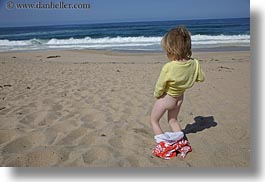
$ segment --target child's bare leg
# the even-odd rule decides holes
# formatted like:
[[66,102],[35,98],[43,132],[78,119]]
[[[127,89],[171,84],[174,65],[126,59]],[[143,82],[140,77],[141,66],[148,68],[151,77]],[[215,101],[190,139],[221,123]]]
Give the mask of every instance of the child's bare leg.
[[154,105],[151,115],[151,124],[153,128],[155,135],[163,134],[163,132],[159,124],[159,121],[165,112],[166,110],[173,109],[176,105],[176,99],[168,95],[164,95],[164,96],[158,99],[157,100]]
[[164,107],[163,108],[162,100],[158,99],[155,103],[152,110],[151,115],[151,123],[153,130],[155,134],[156,135],[163,134],[163,132],[160,126],[159,121],[165,112],[166,111]]
[[181,104],[182,106],[184,96],[183,95],[179,97],[178,96],[175,107],[169,110],[168,111],[168,120],[169,124],[171,127],[173,131],[173,132],[177,132],[181,131],[181,127],[180,126],[177,118],[180,110]]

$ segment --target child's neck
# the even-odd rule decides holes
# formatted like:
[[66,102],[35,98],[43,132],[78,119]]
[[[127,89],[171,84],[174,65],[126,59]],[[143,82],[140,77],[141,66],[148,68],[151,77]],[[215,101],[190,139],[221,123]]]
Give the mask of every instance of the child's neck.
[[175,60],[179,62],[185,62],[189,60],[187,59],[182,59],[180,60]]
[[183,59],[170,60],[173,61],[182,62],[186,62],[190,60],[187,58],[182,58]]

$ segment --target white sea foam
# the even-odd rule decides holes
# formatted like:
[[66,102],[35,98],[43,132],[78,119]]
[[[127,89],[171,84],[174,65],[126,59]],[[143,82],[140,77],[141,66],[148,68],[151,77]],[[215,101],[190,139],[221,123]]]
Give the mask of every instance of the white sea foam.
[[196,45],[197,44],[228,44],[235,43],[239,44],[241,43],[245,44],[246,43],[250,43],[250,35],[218,35],[214,36],[204,35],[196,35],[192,36],[192,43]]
[[145,37],[141,36],[139,37],[118,37],[112,38],[108,37],[100,38],[94,38],[86,37],[82,39],[76,39],[72,38],[68,39],[52,39],[47,42],[47,45],[53,45],[72,44],[113,44],[132,43],[155,43],[160,42],[160,41],[162,37]]
[[[67,39],[55,39],[55,38],[47,40],[38,39],[22,40],[0,40],[0,51],[25,50],[52,49],[84,49],[88,48],[97,49],[119,49],[127,50],[125,49],[131,50],[135,49],[136,50],[142,49],[147,50],[161,50],[160,46],[160,42],[163,37],[148,37],[141,36],[137,37],[118,37],[110,38],[112,37],[96,38],[87,37],[80,39],[71,38]],[[192,35],[192,42],[193,46],[198,47],[221,46],[229,46],[233,45],[242,46],[249,46],[250,42],[250,35],[196,35]]]

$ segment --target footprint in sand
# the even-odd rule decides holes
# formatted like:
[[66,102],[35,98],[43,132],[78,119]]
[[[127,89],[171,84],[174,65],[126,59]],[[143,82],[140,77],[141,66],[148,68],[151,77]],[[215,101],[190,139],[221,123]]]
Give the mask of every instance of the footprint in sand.
[[79,140],[79,145],[83,145],[88,147],[95,144],[98,136],[97,135],[96,131],[92,131],[94,132],[90,132],[84,136]]
[[31,113],[22,118],[19,122],[27,125],[34,126],[43,126],[50,125],[56,121],[61,115],[61,113],[54,111],[41,111],[37,112]]
[[25,124],[29,125],[33,124],[35,119],[37,116],[37,114],[35,113],[31,113],[33,114],[29,114],[22,118],[19,122]]
[[42,167],[57,166],[58,164],[59,163],[67,160],[69,155],[69,152],[65,150],[61,149],[43,147],[39,147],[41,148],[36,149],[25,154],[18,155],[17,157],[6,164],[5,166],[16,167],[29,167],[27,166],[34,167]]
[[102,163],[103,164],[108,163],[108,161],[113,158],[113,155],[114,151],[111,147],[104,145],[100,146],[90,146],[93,148],[91,149],[82,155],[83,159],[84,162],[88,164],[92,164],[96,162]]
[[135,133],[150,137],[151,136],[153,135],[148,131],[146,129],[140,128],[133,128],[133,130]]
[[51,109],[53,111],[61,111],[63,108],[63,106],[59,104],[54,104]]
[[39,118],[39,120],[37,120],[38,125],[41,126],[49,126],[51,125],[59,119],[62,115],[60,112],[54,111],[47,111],[49,112],[44,114],[42,118]]
[[47,136],[41,131],[37,131],[35,132],[31,132],[26,134],[28,135],[20,137],[8,143],[2,148],[2,152],[5,154],[6,153],[21,153],[21,152],[29,150],[37,146],[43,145],[47,145],[48,140],[49,142],[49,137],[45,137]]
[[3,147],[2,151],[4,154],[7,153],[18,153],[31,149],[33,145],[33,143],[29,137],[24,137],[16,139],[15,140],[9,143],[5,146]]
[[94,109],[89,109],[89,113],[87,113],[83,116],[80,119],[80,121],[84,124],[93,124],[94,127],[98,128],[103,127],[104,123],[108,121],[107,119],[108,113],[104,113]]
[[60,140],[57,144],[62,145],[75,145],[77,144],[76,140],[83,136],[87,133],[87,129],[83,128],[78,128],[78,129],[71,131],[68,132],[68,134],[66,134],[66,136]]
[[122,149],[124,148],[121,138],[122,137],[114,137],[110,138],[108,142],[113,148]]
[[17,130],[0,130],[0,144],[4,144],[3,143],[11,141],[11,140],[17,136],[19,136],[21,132]]
[[47,133],[47,135],[45,135],[45,140],[46,138],[45,145],[49,145],[53,144],[56,139],[58,136],[58,135],[57,131],[52,128],[47,128],[43,130],[42,129],[43,133]]
[[132,156],[126,156],[126,157],[120,160],[119,162],[119,166],[122,167],[138,167],[139,165],[138,159]]
[[51,125],[50,128],[56,131],[57,132],[63,133],[68,131],[76,127],[80,125],[78,125],[76,120],[66,120],[62,122],[57,122]]

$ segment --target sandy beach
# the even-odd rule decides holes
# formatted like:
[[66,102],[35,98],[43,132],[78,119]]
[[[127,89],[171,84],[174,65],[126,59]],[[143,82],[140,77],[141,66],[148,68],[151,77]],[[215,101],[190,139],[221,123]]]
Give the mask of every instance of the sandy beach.
[[[185,99],[179,115],[180,123],[193,149],[184,160],[179,157],[168,160],[158,158],[152,154],[155,144],[153,132],[150,123],[150,113],[155,100],[153,96],[154,87],[162,67],[167,60],[163,53],[141,52],[140,53],[82,50],[67,50],[63,51],[41,51],[0,53],[0,166],[43,167],[47,166],[60,167],[217,167],[247,167],[251,165],[250,158],[250,51],[206,52],[194,52],[193,57],[198,58],[206,75],[205,83],[197,84],[185,93]],[[164,131],[171,131],[164,116],[161,121]]]

